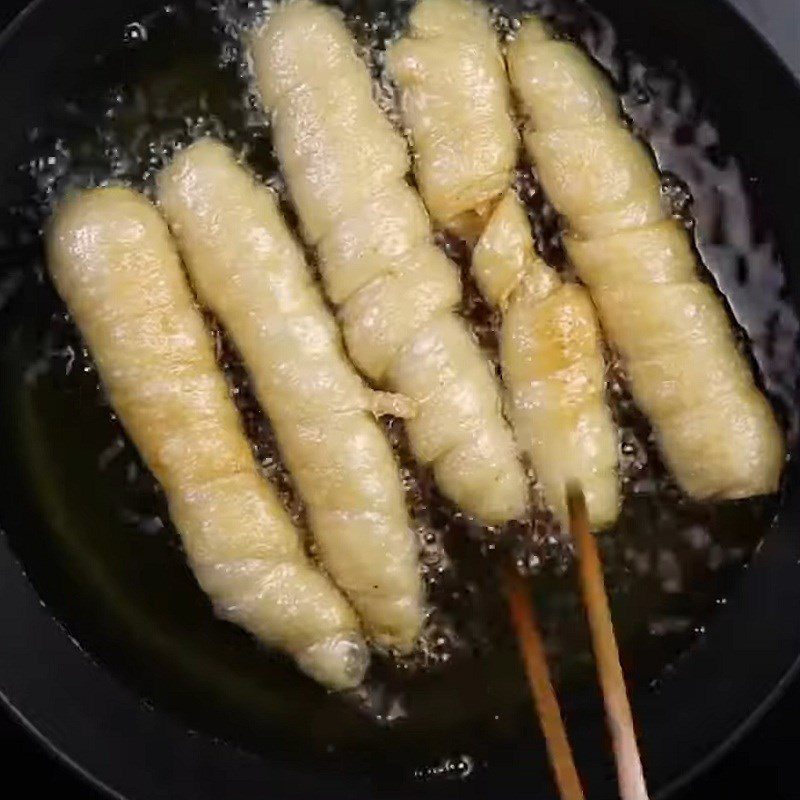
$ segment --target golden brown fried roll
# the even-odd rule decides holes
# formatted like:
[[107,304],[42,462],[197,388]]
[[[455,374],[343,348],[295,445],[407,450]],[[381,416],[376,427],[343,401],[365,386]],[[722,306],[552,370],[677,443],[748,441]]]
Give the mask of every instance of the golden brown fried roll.
[[519,146],[517,131],[509,115],[510,107],[509,87],[497,36],[491,25],[487,6],[472,0],[420,0],[411,13],[408,32],[388,50],[388,64],[390,72],[400,90],[400,102],[404,122],[411,131],[415,153],[414,170],[421,194],[435,222],[469,240],[476,238],[484,226],[492,207],[510,184]]
[[473,253],[472,270],[486,298],[502,310],[501,361],[503,377],[509,396],[509,413],[519,445],[528,456],[546,500],[562,523],[568,521],[565,487],[572,480],[579,481],[585,496],[591,527],[602,528],[615,522],[619,507],[616,431],[605,396],[605,373],[599,329],[588,293],[577,284],[567,284],[535,254],[527,217],[513,190],[509,190],[492,215]]

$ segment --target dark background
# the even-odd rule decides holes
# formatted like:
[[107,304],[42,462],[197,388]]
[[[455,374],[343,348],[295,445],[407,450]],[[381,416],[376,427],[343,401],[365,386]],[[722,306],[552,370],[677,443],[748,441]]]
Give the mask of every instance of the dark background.
[[[756,800],[798,800],[800,796],[800,780],[792,770],[793,760],[799,757],[800,732],[800,680],[796,680],[779,702],[725,758],[680,795],[676,800],[694,800],[727,797],[733,800],[750,795]],[[53,759],[0,709],[0,763],[3,783],[14,796],[24,795],[34,797],[57,793],[92,800],[101,797]],[[800,0],[731,0],[766,37],[796,75],[800,77]],[[4,26],[24,4],[24,0],[0,0],[0,29]],[[15,791],[10,786],[21,787]]]

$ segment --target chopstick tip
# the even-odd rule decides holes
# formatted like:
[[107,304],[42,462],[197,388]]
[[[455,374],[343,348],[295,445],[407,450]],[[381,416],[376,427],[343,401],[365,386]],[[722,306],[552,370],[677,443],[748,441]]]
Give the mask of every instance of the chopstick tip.
[[585,513],[586,507],[585,497],[579,481],[574,479],[571,479],[566,482],[565,488],[566,492],[567,505],[570,516],[574,518],[579,513]]

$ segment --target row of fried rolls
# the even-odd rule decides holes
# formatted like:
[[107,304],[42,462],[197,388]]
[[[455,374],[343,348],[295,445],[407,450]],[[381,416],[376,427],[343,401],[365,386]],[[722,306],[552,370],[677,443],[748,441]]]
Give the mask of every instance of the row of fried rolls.
[[768,402],[756,386],[749,365],[737,347],[724,306],[712,287],[700,279],[697,259],[687,230],[663,210],[659,175],[651,152],[624,126],[617,95],[600,69],[573,43],[553,39],[539,20],[532,18],[525,22],[508,51],[509,74],[526,120],[523,140],[544,188],[567,223],[566,247],[581,279],[590,290],[608,339],[622,356],[635,400],[651,421],[667,464],[685,492],[699,499],[731,499],[776,491],[785,455],[782,435]]
[[[701,280],[688,232],[662,209],[660,179],[651,154],[622,123],[619,100],[599,68],[574,43],[554,40],[537,18],[527,19],[507,50],[510,79],[525,121],[523,140],[543,186],[567,224],[566,248],[599,311],[605,333],[622,357],[636,400],[651,421],[665,459],[685,492],[697,498],[731,499],[776,491],[784,457],[782,437],[771,409],[736,346],[724,306],[712,288]],[[517,158],[517,135],[509,113],[511,100],[503,57],[486,8],[470,0],[421,0],[411,15],[409,32],[389,50],[388,66],[400,90],[401,108],[418,156],[416,175],[423,196],[440,224],[477,243],[473,255],[473,274],[488,300],[504,311],[501,357],[511,419],[522,451],[528,454],[550,505],[563,519],[565,479],[578,479],[587,491],[587,505],[594,528],[614,520],[617,506],[616,443],[605,399],[599,334],[592,307],[582,286],[566,285],[535,255],[526,223],[510,193],[501,198]]]
[[[487,524],[521,517],[526,507],[525,481],[494,378],[455,308],[462,292],[455,268],[433,243],[427,212],[405,179],[411,165],[406,147],[373,100],[370,77],[338,13],[303,0],[278,8],[250,43],[255,70],[273,125],[275,145],[306,240],[317,251],[327,294],[337,308],[349,356],[370,380],[402,394],[395,396],[369,390],[345,356],[336,326],[269,189],[258,184],[224,147],[207,139],[180,153],[158,179],[158,197],[200,302],[214,313],[241,353],[303,501],[325,575],[306,556],[297,531],[269,485],[259,476],[168,230],[158,212],[136,192],[119,188],[91,190],[62,203],[48,236],[50,270],[98,365],[102,381],[123,423],[165,491],[172,516],[199,582],[223,615],[294,656],[300,667],[328,687],[342,688],[360,683],[370,657],[358,621],[341,592],[348,597],[372,641],[408,652],[422,627],[422,599],[416,556],[396,464],[373,415],[389,410],[404,416],[416,459],[431,466],[440,491]],[[626,149],[638,147],[619,123],[606,120],[617,101],[575,45],[551,42],[537,22],[527,22],[509,57],[515,86],[533,126],[524,137],[546,187],[573,229],[568,248],[599,306],[605,329],[626,360],[637,398],[651,418],[667,457],[683,487],[697,496],[733,497],[775,490],[783,451],[776,424],[734,347],[723,309],[695,278],[693,255],[674,224],[662,219],[653,176]],[[536,256],[524,210],[509,187],[518,149],[503,58],[485,10],[469,0],[422,0],[411,16],[411,29],[388,56],[417,152],[415,178],[436,223],[474,242],[473,273],[486,298],[503,312],[501,359],[510,421],[554,512],[563,519],[565,481],[581,480],[596,528],[614,522],[618,507],[615,433],[605,398],[599,330],[585,289],[563,281]],[[686,431],[672,431],[671,419],[694,422],[690,403],[718,399],[733,428],[728,443],[687,443]],[[648,325],[647,312],[655,302],[694,301],[673,324]],[[703,363],[653,364],[681,331],[680,345]],[[633,310],[635,337],[615,317],[626,291],[646,302]],[[722,381],[723,393],[689,386],[702,369]],[[641,286],[670,287],[674,282],[689,289],[654,301]],[[569,142],[593,140],[595,166]],[[707,463],[687,464],[703,446]],[[745,466],[732,463],[736,447]]]
[[340,689],[361,682],[369,657],[355,614],[334,585],[307,558],[296,529],[271,486],[259,474],[225,381],[215,362],[213,344],[184,275],[176,248],[163,217],[141,194],[126,188],[101,188],[80,193],[61,204],[48,232],[48,260],[51,274],[95,360],[103,385],[123,425],[165,492],[171,516],[197,580],[221,615],[292,655],[302,669],[326,685]]

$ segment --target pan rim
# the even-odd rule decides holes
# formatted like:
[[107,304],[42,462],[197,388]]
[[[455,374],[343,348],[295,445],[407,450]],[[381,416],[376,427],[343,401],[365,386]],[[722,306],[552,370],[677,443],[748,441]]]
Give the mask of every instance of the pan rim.
[[[800,673],[800,652],[763,699],[730,734],[682,774],[668,782],[655,794],[654,798],[667,798],[696,779],[737,746],[775,704]],[[0,702],[10,717],[53,758],[96,790],[118,800],[127,800],[125,796],[70,756],[66,749],[59,746],[27,715],[20,710],[0,684]],[[733,12],[796,87],[800,90],[800,80],[785,62],[780,52],[730,0],[718,0],[718,4]],[[28,20],[47,0],[31,0],[0,32],[0,53],[17,36]],[[23,576],[29,593],[38,600],[38,595],[26,577],[24,567],[10,547],[6,547],[8,555]],[[48,609],[44,609],[48,622],[56,628],[59,635],[68,637],[68,633]],[[108,673],[110,679],[121,689],[128,690],[113,674]],[[82,656],[92,661],[80,647],[75,645]],[[0,526],[0,539],[6,539],[5,531]],[[777,531],[773,530],[767,536],[774,536]]]

